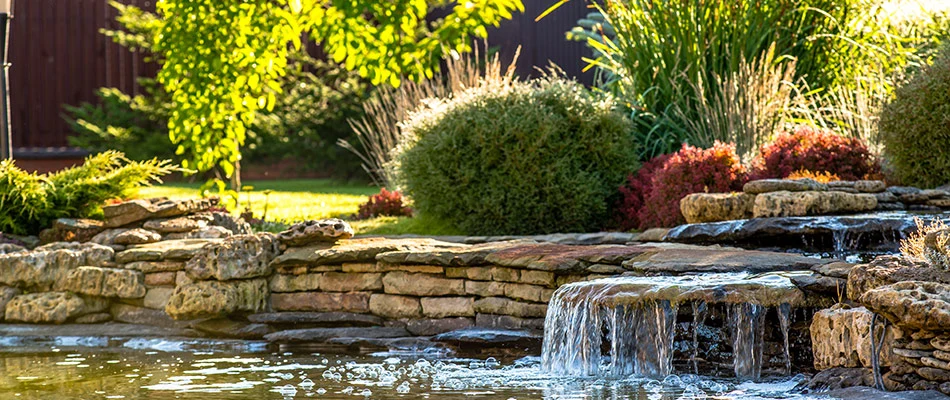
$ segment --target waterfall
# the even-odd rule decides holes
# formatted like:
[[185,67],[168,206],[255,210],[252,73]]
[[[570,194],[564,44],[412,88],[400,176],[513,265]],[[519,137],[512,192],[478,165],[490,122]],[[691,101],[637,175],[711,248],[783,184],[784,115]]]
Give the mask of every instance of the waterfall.
[[733,338],[734,368],[736,378],[757,380],[761,375],[764,328],[764,320],[766,308],[760,305],[748,303],[731,304],[729,310],[734,333]]
[[791,306],[787,303],[782,303],[778,308],[779,319],[783,336],[783,353],[785,364],[785,374],[791,374],[791,362],[789,346],[789,331],[791,323],[792,313]]
[[602,279],[565,285],[557,290],[550,301],[545,322],[545,336],[542,352],[542,367],[546,372],[559,375],[606,377],[625,377],[633,375],[661,377],[674,373],[674,344],[676,321],[679,305],[689,303],[692,313],[690,359],[693,371],[698,373],[700,329],[705,325],[708,304],[724,304],[729,313],[728,324],[731,328],[735,375],[742,379],[758,379],[762,372],[766,314],[770,308],[776,308],[785,345],[785,367],[790,370],[790,357],[788,351],[788,331],[792,307],[804,302],[804,297],[787,277],[779,274],[751,275],[744,273],[713,273],[674,277],[627,277]]

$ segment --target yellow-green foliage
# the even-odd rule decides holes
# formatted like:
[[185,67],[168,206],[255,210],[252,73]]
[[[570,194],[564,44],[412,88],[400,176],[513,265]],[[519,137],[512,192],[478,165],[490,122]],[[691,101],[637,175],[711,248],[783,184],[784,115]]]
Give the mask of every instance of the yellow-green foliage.
[[88,157],[83,165],[50,174],[38,174],[25,172],[9,160],[0,162],[0,232],[19,234],[34,234],[46,227],[56,218],[69,217],[94,217],[99,214],[101,205],[108,199],[125,196],[132,189],[154,182],[160,182],[160,178],[177,169],[167,161],[152,160],[140,162],[130,162],[120,152],[109,151]]

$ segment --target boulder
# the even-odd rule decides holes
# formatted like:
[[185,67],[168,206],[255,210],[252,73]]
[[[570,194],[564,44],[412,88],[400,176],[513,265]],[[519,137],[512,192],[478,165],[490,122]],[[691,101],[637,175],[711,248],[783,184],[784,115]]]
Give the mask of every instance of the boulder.
[[53,222],[53,230],[56,231],[56,241],[64,241],[87,242],[105,229],[103,222],[95,220],[87,219],[59,218]]
[[231,338],[249,340],[257,340],[262,339],[273,330],[269,326],[264,324],[235,321],[224,318],[213,319],[200,321],[195,323],[193,327],[197,330],[218,338]]
[[62,290],[94,296],[125,298],[140,298],[145,296],[146,290],[144,283],[144,274],[138,271],[123,269],[82,266],[71,270],[66,277],[55,285],[57,290]]
[[0,321],[4,320],[3,319],[2,314],[4,313],[7,303],[14,297],[20,294],[22,292],[15,288],[8,287],[4,286],[0,286]]
[[359,239],[342,240],[336,243],[315,243],[305,247],[290,247],[274,260],[273,266],[312,266],[335,265],[346,263],[355,263],[376,262],[378,256],[382,257],[382,253],[411,251],[425,253],[457,248],[463,245],[424,238],[402,239],[370,238],[357,238]]
[[864,293],[876,288],[903,281],[925,281],[946,283],[950,284],[950,272],[929,267],[926,263],[899,256],[879,256],[869,263],[858,265],[852,268],[848,275],[848,284],[847,290],[848,298],[854,301],[859,301]]
[[153,309],[118,303],[114,303],[110,308],[110,313],[115,321],[131,324],[146,325],[166,328],[183,329],[187,328],[191,325],[191,321],[176,321],[162,310]]
[[906,281],[892,284],[869,290],[861,296],[860,300],[868,309],[885,317],[891,322],[900,327],[911,331],[950,332],[950,285],[936,282]]
[[828,186],[811,179],[806,178],[804,179],[768,179],[756,180],[748,182],[743,186],[743,192],[749,194],[755,195],[765,193],[784,191],[794,192],[815,191],[826,191]]
[[862,180],[854,182],[854,188],[863,193],[880,193],[885,192],[887,186],[884,181],[876,180]]
[[800,191],[802,192],[779,191],[760,194],[754,199],[753,216],[759,218],[816,215],[861,212],[874,210],[877,206],[877,200],[875,196],[870,194],[853,194],[838,192]]
[[93,243],[100,244],[106,246],[110,246],[115,245],[115,238],[123,233],[128,231],[130,229],[124,228],[115,228],[111,229],[106,229],[101,232],[93,237],[89,240]]
[[669,233],[670,229],[666,228],[651,228],[641,233],[636,237],[636,241],[641,242],[660,242],[664,240],[665,236]]
[[680,209],[688,224],[698,223],[745,219],[752,218],[754,201],[756,196],[748,193],[693,193],[680,200]]
[[104,206],[102,210],[106,220],[104,225],[112,229],[144,220],[175,217],[204,211],[218,204],[218,198],[207,198],[205,199],[173,200],[159,199],[150,200],[138,199],[116,204]]
[[8,302],[5,309],[5,320],[32,323],[48,323],[61,324],[72,318],[82,315],[85,311],[85,305],[83,299],[76,295],[68,292],[43,292],[17,295]]
[[110,263],[113,255],[113,250],[107,247],[90,243],[57,243],[52,245],[42,246],[31,252],[23,252],[0,255],[0,284],[38,291],[47,291],[52,289],[54,285],[65,280],[69,272],[81,266],[90,266],[106,265]]
[[406,328],[411,334],[419,336],[430,336],[452,331],[474,327],[474,321],[470,318],[443,318],[439,319],[423,319],[409,320],[406,324]]
[[246,222],[243,218],[224,212],[210,212],[212,219],[211,225],[225,228],[233,234],[240,235],[254,233],[249,223]]
[[217,226],[205,226],[193,231],[177,233],[169,233],[164,236],[163,240],[201,239],[221,239],[229,237],[233,235],[233,232],[223,227]]
[[348,337],[365,338],[396,338],[412,336],[406,329],[394,327],[353,327],[351,328],[317,328],[288,330],[272,333],[265,336],[265,339],[271,342],[287,343],[304,342],[325,342],[331,339]]
[[146,221],[143,228],[162,234],[191,232],[207,226],[215,220],[210,213],[204,213],[183,217]]
[[3,255],[17,253],[23,253],[28,251],[27,249],[19,245],[10,243],[0,243],[0,255]]
[[[814,315],[810,328],[812,348],[814,357],[814,367],[818,370],[824,370],[837,367],[871,367],[871,354],[870,327],[872,313],[863,307],[855,308],[848,308],[837,305],[829,309],[822,310]],[[891,366],[890,352],[894,343],[892,327],[886,334],[891,337],[879,351],[880,366]],[[884,323],[880,320],[876,327],[875,337],[878,341],[884,333]]]
[[643,273],[656,274],[675,274],[705,272],[739,272],[746,271],[754,273],[782,271],[806,270],[819,265],[829,264],[829,260],[816,259],[796,254],[747,250],[708,248],[664,249],[659,249],[624,262],[623,266],[629,270]]
[[217,281],[197,281],[192,284],[176,287],[165,308],[167,314],[177,320],[225,316],[239,312],[252,313],[261,311],[266,308],[269,294],[266,279],[243,280],[223,282]]
[[162,239],[161,235],[153,231],[139,228],[128,230],[116,235],[112,240],[113,244],[124,245],[133,245],[153,243],[160,241]]
[[186,262],[185,271],[194,279],[200,280],[215,279],[221,281],[236,279],[245,279],[266,276],[271,273],[270,263],[279,252],[278,244],[273,235],[268,233],[262,233],[255,235],[245,235],[233,236],[218,242],[206,244],[193,258]]
[[308,325],[341,326],[380,326],[384,324],[384,319],[374,315],[346,312],[273,312],[269,313],[252,314],[247,317],[250,322],[261,323],[273,325]]
[[140,261],[187,261],[194,257],[206,244],[218,242],[218,239],[190,239],[186,240],[171,240],[148,244],[135,246],[124,251],[120,252],[115,255],[115,261],[120,264],[130,263]]
[[307,273],[298,275],[278,274],[273,275],[270,279],[269,285],[271,292],[278,293],[294,292],[315,291],[319,289],[323,274],[319,273]]
[[328,219],[324,220],[310,220],[292,225],[288,230],[281,232],[278,236],[281,242],[289,246],[304,246],[316,242],[335,242],[353,237],[354,232],[350,225],[344,221],[339,219]]
[[525,330],[509,330],[485,328],[468,328],[439,334],[433,337],[432,341],[446,343],[457,346],[461,348],[517,348],[522,349],[527,348],[540,349],[542,337],[539,333]]
[[175,289],[172,287],[157,287],[148,289],[144,297],[143,302],[144,307],[157,310],[164,310]]

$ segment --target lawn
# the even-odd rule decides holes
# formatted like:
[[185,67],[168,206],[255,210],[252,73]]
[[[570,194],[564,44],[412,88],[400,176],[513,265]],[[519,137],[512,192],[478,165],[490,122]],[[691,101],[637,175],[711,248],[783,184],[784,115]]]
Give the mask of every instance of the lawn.
[[[360,221],[352,220],[352,216],[357,213],[359,205],[367,201],[369,196],[378,192],[377,187],[361,184],[349,184],[320,179],[253,181],[244,182],[245,187],[253,188],[240,193],[239,211],[249,208],[257,218],[261,218],[266,210],[266,220],[290,223],[310,219],[339,218],[348,219],[358,234],[381,234],[386,235],[409,234],[450,235],[459,233],[447,227],[425,218],[383,217]],[[138,197],[145,198],[157,197],[180,198],[200,198],[199,183],[175,183],[139,189]]]

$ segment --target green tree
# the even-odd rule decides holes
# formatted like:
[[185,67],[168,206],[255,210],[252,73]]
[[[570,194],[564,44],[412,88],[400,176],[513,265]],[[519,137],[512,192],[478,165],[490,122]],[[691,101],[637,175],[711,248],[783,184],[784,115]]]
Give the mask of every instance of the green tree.
[[[239,170],[240,150],[257,109],[272,109],[281,90],[278,78],[286,73],[289,45],[300,48],[302,34],[307,33],[337,61],[376,84],[398,85],[401,79],[431,76],[444,54],[470,51],[472,37],[486,37],[488,26],[496,26],[515,11],[523,11],[522,0],[476,0],[454,3],[443,0],[379,0],[358,2],[338,0],[162,0],[156,5],[163,20],[159,35],[153,47],[165,60],[157,79],[171,95],[173,107],[168,123],[170,138],[178,145],[177,154],[195,154],[192,158],[183,160],[184,167],[203,171],[218,167],[231,178],[233,189],[240,189]],[[432,22],[426,20],[431,9],[451,6],[448,16]]]

